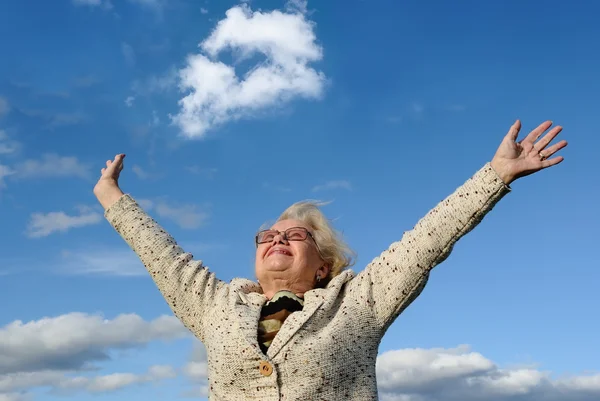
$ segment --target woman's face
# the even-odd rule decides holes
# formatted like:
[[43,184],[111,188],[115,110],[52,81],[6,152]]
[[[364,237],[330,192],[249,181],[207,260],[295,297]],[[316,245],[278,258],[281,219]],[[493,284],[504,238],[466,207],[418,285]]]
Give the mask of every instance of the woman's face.
[[[264,237],[270,241],[258,245],[256,250],[255,267],[257,278],[262,286],[278,281],[295,287],[296,285],[310,283],[312,287],[318,273],[325,279],[324,262],[319,253],[316,243],[310,234],[304,237],[301,230],[292,230],[296,227],[304,228],[311,234],[310,228],[300,220],[289,219],[278,222],[269,229],[275,231]],[[290,239],[284,238],[286,230]],[[299,241],[293,239],[305,238]]]

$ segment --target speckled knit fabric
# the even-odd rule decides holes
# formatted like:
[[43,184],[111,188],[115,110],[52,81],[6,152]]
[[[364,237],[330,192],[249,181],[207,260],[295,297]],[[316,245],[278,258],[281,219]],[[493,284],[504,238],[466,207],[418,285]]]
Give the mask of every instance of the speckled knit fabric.
[[358,274],[348,269],[330,281],[326,288],[315,289],[305,293],[303,310],[289,315],[265,355],[260,349],[257,338],[257,328],[262,306],[266,301],[257,282],[239,278],[227,283],[220,280],[202,262],[180,248],[172,237],[147,215],[129,195],[125,195],[105,212],[106,218],[139,256],[174,313],[207,347],[210,401],[282,400],[287,401],[327,400],[331,401],[378,400],[375,369],[379,343],[387,329],[397,317],[422,291],[433,268],[448,257],[456,241],[475,227],[500,199],[509,191],[488,163],[472,177],[422,218],[411,231],[405,232],[400,241],[393,243]]

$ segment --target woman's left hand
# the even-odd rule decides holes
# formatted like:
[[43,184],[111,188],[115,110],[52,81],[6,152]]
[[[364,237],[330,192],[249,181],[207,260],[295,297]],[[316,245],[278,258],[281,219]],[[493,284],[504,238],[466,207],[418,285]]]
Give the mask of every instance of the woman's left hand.
[[552,126],[552,121],[546,121],[530,132],[525,138],[520,141],[516,141],[522,124],[517,120],[510,129],[497,150],[491,162],[492,167],[504,182],[507,185],[517,179],[531,174],[546,168],[556,165],[564,160],[563,156],[550,157],[558,151],[568,145],[564,140],[548,147],[549,144],[561,131],[563,127],[557,126],[545,134],[543,133]]

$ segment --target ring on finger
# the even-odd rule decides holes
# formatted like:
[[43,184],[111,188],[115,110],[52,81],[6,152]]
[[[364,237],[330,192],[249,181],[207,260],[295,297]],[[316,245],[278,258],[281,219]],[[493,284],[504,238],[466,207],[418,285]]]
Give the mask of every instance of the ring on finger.
[[538,155],[541,161],[545,160],[547,157],[546,155],[541,152],[538,152]]

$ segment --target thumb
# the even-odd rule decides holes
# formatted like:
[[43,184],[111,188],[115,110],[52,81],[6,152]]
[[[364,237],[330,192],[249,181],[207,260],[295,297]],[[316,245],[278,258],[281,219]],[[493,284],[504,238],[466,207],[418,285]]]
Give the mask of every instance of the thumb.
[[115,157],[115,158],[112,163],[113,166],[115,170],[120,171],[123,169],[123,161],[125,157],[125,154],[117,154]]
[[511,126],[507,135],[508,138],[513,141],[516,141],[518,135],[521,128],[521,123],[519,119],[518,118],[512,126]]

